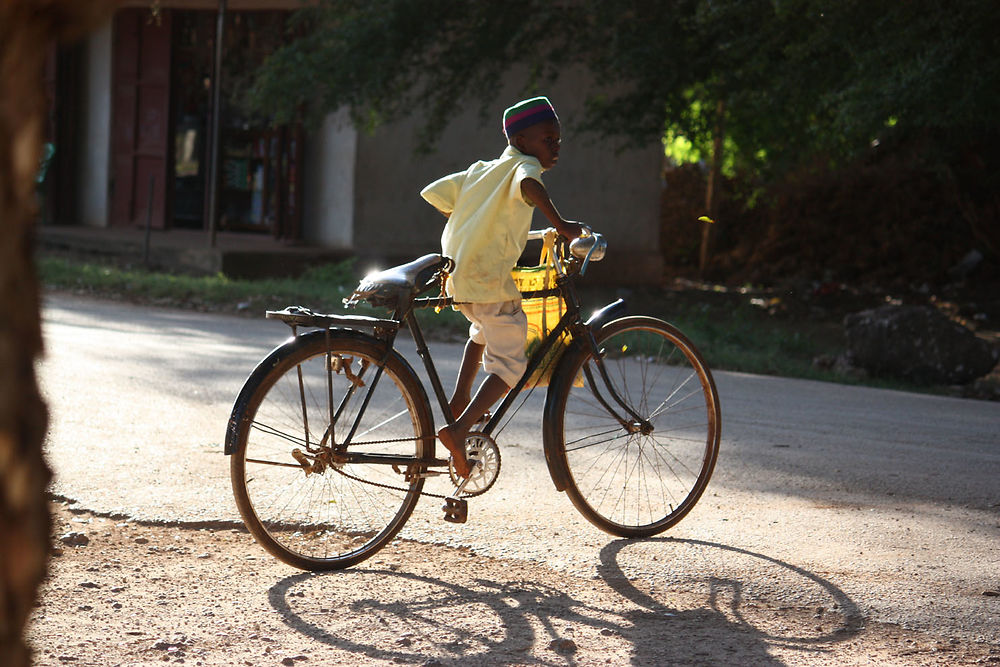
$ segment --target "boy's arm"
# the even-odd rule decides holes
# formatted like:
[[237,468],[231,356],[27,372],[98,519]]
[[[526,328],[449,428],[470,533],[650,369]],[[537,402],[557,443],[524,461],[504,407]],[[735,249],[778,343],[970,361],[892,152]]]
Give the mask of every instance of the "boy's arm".
[[465,177],[465,172],[459,172],[441,178],[427,186],[420,192],[421,196],[445,217],[449,219]]
[[532,178],[526,178],[521,181],[521,192],[524,199],[540,210],[556,229],[559,234],[569,239],[578,238],[583,232],[584,227],[581,223],[565,220],[559,213],[552,202],[543,184]]

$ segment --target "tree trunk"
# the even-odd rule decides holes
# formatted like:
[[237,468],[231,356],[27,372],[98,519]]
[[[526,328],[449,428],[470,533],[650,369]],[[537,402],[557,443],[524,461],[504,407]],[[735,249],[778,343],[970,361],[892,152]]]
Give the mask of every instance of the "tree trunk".
[[35,363],[42,350],[39,310],[39,289],[33,266],[32,229],[36,215],[35,180],[40,161],[42,132],[46,103],[43,87],[43,68],[48,49],[54,40],[68,40],[83,34],[107,17],[120,0],[3,0],[0,4],[0,666],[19,667],[30,664],[30,653],[23,639],[23,630],[45,573],[50,533],[50,523],[45,492],[50,476],[41,451],[47,423],[47,411],[36,382]]
[[[713,222],[716,218],[718,207],[718,183],[721,176],[721,170],[724,136],[724,125],[725,103],[722,99],[717,104],[712,153],[709,173],[707,181],[705,206],[707,215]],[[705,223],[702,228],[702,236],[699,257],[699,273],[703,278],[711,258],[711,243],[712,223]]]

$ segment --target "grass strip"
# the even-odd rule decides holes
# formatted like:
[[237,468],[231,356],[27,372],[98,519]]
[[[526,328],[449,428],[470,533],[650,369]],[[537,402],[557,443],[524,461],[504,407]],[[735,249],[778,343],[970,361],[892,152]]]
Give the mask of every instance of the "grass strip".
[[[347,312],[342,300],[350,294],[359,281],[352,260],[312,267],[296,278],[234,279],[221,274],[201,276],[160,272],[139,268],[45,256],[38,258],[38,272],[45,289],[67,291],[96,297],[123,300],[140,304],[262,317],[266,310],[277,310],[289,305],[302,305],[317,312],[385,316],[387,311],[362,304]],[[444,338],[465,333],[468,325],[460,314],[447,309],[437,314],[428,309],[416,313],[427,336]]]
[[[632,291],[627,298],[630,313],[660,316],[681,330],[699,349],[712,369],[920,390],[900,383],[841,374],[816,367],[814,359],[821,356],[835,357],[844,350],[839,323],[775,317],[749,304],[708,298],[696,291],[684,292],[645,289]],[[44,288],[142,304],[262,317],[265,310],[300,304],[318,312],[344,313],[343,299],[351,293],[359,278],[353,259],[311,268],[297,278],[235,279],[221,275],[193,276],[51,256],[38,257],[39,272]],[[427,308],[417,313],[427,338],[439,340],[464,340],[468,326],[462,315],[447,308],[438,314]],[[610,289],[585,289],[580,289],[585,312],[615,299]],[[385,316],[387,312],[362,305],[351,313]]]

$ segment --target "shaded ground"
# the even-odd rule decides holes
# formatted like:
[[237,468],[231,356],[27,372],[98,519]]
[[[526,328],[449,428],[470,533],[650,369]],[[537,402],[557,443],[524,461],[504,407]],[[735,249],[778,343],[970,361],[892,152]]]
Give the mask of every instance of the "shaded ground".
[[850,605],[795,605],[779,599],[743,598],[722,586],[707,596],[685,591],[683,585],[627,580],[615,564],[615,540],[601,551],[601,574],[590,579],[568,576],[536,564],[483,557],[466,550],[397,541],[358,568],[317,576],[288,568],[264,553],[241,528],[154,526],[74,510],[68,503],[53,503],[57,547],[42,598],[28,629],[38,665],[303,665],[405,664],[424,665],[598,665],[645,664],[948,665],[1000,663],[1000,646],[955,640],[865,621]]

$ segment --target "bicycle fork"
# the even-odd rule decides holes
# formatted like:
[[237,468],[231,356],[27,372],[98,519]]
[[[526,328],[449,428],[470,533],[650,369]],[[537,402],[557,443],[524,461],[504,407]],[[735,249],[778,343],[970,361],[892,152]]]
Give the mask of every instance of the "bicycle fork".
[[604,397],[601,393],[589,365],[584,364],[582,369],[585,375],[592,394],[602,407],[630,434],[640,433],[648,436],[653,430],[652,424],[646,419],[642,417],[630,406],[624,402],[615,389],[604,363],[604,357],[594,335],[594,330],[589,321],[583,328],[583,337],[589,347],[603,384],[620,409],[626,413],[629,419],[622,416]]

